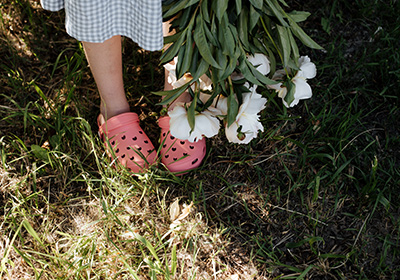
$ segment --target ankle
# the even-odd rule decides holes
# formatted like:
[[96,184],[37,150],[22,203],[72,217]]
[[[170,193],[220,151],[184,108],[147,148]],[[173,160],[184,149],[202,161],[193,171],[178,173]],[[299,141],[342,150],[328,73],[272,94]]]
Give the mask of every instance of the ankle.
[[110,106],[109,105],[106,109],[105,106],[101,106],[100,111],[101,115],[103,116],[104,120],[107,120],[111,118],[120,114],[126,113],[131,111],[130,110],[129,105],[124,105],[126,106],[121,106],[114,108],[110,108]]

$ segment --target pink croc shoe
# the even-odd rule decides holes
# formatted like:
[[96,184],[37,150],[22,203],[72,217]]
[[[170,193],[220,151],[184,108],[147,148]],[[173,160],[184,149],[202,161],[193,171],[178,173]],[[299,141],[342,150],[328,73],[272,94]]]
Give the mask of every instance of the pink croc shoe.
[[106,147],[107,154],[112,158],[117,158],[120,163],[125,166],[134,173],[142,172],[144,168],[146,168],[155,161],[156,157],[155,148],[147,136],[139,125],[139,119],[137,113],[128,112],[113,117],[109,119],[104,123],[100,125],[100,115],[98,119],[99,134]]
[[160,145],[162,145],[160,152],[161,162],[167,167],[169,171],[183,174],[188,171],[198,167],[202,162],[205,156],[206,152],[206,140],[204,137],[203,139],[193,143],[186,140],[181,140],[176,138],[171,135],[169,130],[170,126],[169,122],[171,117],[165,116],[159,119],[158,123],[161,129]]

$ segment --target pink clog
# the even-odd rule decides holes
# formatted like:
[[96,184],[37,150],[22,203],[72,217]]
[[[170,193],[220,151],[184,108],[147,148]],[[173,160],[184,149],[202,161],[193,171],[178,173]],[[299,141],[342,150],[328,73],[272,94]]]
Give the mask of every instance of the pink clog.
[[139,119],[136,113],[128,112],[130,113],[125,113],[112,117],[102,124],[99,123],[100,115],[98,119],[99,129],[99,135],[107,148],[108,146],[107,153],[112,159],[117,158],[120,163],[125,166],[134,173],[143,172],[143,169],[154,163],[156,156],[155,148],[147,136],[139,125]]
[[182,140],[178,139],[171,135],[169,130],[170,126],[169,122],[171,117],[165,116],[159,119],[158,123],[161,129],[160,145],[161,145],[160,153],[161,161],[171,172],[182,173],[198,167],[202,162],[205,156],[206,152],[206,140],[204,137],[203,139],[193,143],[186,140]]

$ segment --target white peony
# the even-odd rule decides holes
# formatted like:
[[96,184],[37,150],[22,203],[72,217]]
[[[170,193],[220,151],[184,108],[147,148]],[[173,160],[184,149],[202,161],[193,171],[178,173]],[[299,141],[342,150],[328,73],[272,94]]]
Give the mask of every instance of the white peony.
[[180,102],[175,105],[174,109],[168,112],[168,114],[170,117],[170,129],[171,135],[179,139],[183,140],[187,140],[191,142],[196,142],[202,139],[204,136],[209,138],[217,135],[220,127],[220,123],[218,119],[209,111],[204,111],[200,113],[196,113],[195,118],[195,125],[194,130],[190,132],[191,130],[188,119],[187,111],[184,103]]
[[[295,85],[294,100],[288,105],[285,99],[287,92],[287,88],[281,83],[273,85],[269,85],[268,87],[277,91],[279,97],[282,98],[283,104],[287,107],[293,107],[299,103],[299,100],[311,98],[312,96],[312,90],[308,83],[307,84],[307,79],[315,78],[316,74],[316,68],[315,64],[311,62],[310,58],[307,56],[303,56],[299,58],[299,69],[295,76],[292,79],[292,81]],[[286,74],[284,70],[279,70],[274,73],[273,79],[278,81],[283,79]]]
[[261,94],[256,93],[256,86],[253,86],[248,93],[243,93],[243,103],[240,107],[235,122],[230,126],[225,128],[225,133],[227,138],[230,142],[242,144],[247,144],[253,139],[257,137],[259,131],[264,131],[263,125],[259,122],[259,112],[264,109],[266,104],[267,100],[260,95]]
[[[179,58],[175,57],[172,63],[165,64],[164,67],[168,72],[168,75],[167,79],[168,83],[172,85],[173,89],[177,88],[189,82],[193,79],[193,77],[190,73],[186,73],[178,80],[177,81],[176,72],[176,66],[178,62],[178,59]],[[201,90],[204,91],[211,91],[212,89],[212,83],[211,79],[206,75],[204,73],[199,79],[199,85]],[[191,87],[194,92],[195,90],[195,86],[194,83]]]
[[248,55],[247,58],[250,63],[254,66],[255,66],[258,71],[264,75],[267,75],[270,71],[270,64],[269,60],[266,55],[265,55],[261,53],[255,53],[253,57],[253,55]]

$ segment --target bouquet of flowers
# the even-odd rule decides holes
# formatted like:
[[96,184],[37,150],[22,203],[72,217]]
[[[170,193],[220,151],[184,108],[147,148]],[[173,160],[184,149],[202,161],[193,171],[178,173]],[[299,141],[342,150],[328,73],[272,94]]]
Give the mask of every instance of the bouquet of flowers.
[[[316,67],[307,56],[300,56],[297,41],[311,48],[322,49],[319,45],[315,42],[299,27],[298,23],[307,19],[310,13],[299,11],[284,11],[289,7],[284,0],[167,0],[163,2],[164,20],[171,21],[171,28],[175,30],[175,34],[165,38],[165,43],[171,46],[161,55],[161,61],[170,73],[168,79],[173,86],[173,90],[155,93],[165,97],[160,104],[168,105],[187,90],[192,97],[191,103],[178,103],[169,113],[171,134],[180,139],[187,139],[191,142],[218,134],[221,120],[225,127],[225,133],[229,142],[240,143],[249,143],[264,128],[259,120],[259,112],[265,108],[267,100],[256,91],[261,87],[276,91],[286,107],[293,107],[302,99],[311,98],[312,91],[306,80],[316,76]],[[175,64],[165,64],[174,59]]]

